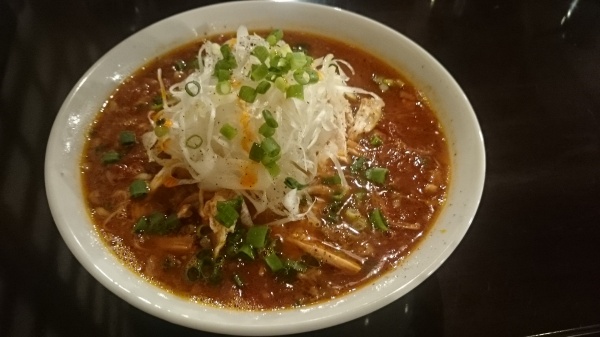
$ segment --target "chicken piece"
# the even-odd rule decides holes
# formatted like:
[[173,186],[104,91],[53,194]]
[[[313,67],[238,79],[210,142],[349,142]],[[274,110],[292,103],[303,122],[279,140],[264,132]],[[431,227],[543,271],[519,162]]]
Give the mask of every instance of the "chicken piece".
[[384,102],[380,99],[372,98],[363,98],[357,112],[349,126],[348,135],[349,139],[353,140],[357,139],[360,134],[368,132],[374,129],[382,116],[382,110],[384,106]]
[[204,207],[200,209],[200,215],[205,221],[208,220],[210,227],[213,232],[213,245],[214,257],[218,256],[220,251],[226,242],[227,235],[235,230],[235,226],[227,227],[218,222],[215,218],[217,214],[217,203],[231,199],[237,196],[234,192],[227,190],[218,190],[211,199],[205,202]]

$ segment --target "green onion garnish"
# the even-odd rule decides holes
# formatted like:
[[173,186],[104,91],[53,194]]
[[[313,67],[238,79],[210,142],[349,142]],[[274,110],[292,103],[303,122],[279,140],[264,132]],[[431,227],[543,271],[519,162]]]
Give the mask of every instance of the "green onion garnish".
[[271,83],[267,81],[262,81],[257,85],[256,90],[256,92],[259,94],[264,94],[270,89],[271,85]]
[[265,137],[270,137],[274,135],[276,130],[275,128],[270,127],[267,123],[263,123],[259,128],[258,133]]
[[216,90],[218,94],[223,95],[229,94],[231,91],[231,85],[229,81],[228,80],[224,80],[219,82],[218,82],[216,86]]
[[200,92],[200,84],[199,82],[194,80],[194,81],[187,82],[185,86],[185,90],[187,94],[193,97],[198,95]]
[[286,98],[295,98],[303,100],[304,98],[304,88],[302,84],[294,84],[287,87],[286,92]]
[[254,81],[259,81],[263,79],[268,74],[269,70],[267,66],[263,64],[258,64],[260,65],[254,65],[252,66],[252,70],[250,74],[250,78]]
[[264,166],[267,167],[275,163],[281,159],[281,154],[274,156],[269,156],[265,155],[261,161]]
[[264,118],[267,125],[272,128],[276,128],[278,127],[278,123],[270,111],[266,109],[265,108],[262,112],[263,118]]
[[201,136],[197,135],[193,135],[187,138],[185,143],[186,147],[193,149],[198,149],[203,143],[203,139]]
[[253,103],[256,99],[257,93],[255,89],[251,87],[247,86],[242,86],[239,91],[238,96],[241,99],[249,103]]
[[284,183],[288,188],[292,189],[296,189],[300,190],[304,188],[309,185],[299,183],[297,180],[292,177],[286,177],[284,181]]
[[253,259],[255,258],[254,251],[251,245],[247,244],[245,244],[239,247],[238,252],[241,252],[251,259]]
[[283,38],[283,32],[279,29],[273,31],[267,36],[266,41],[270,44],[268,45],[273,46],[279,41]]
[[137,179],[131,183],[129,189],[131,198],[139,198],[144,196],[147,195],[150,190],[148,183],[145,180]]
[[293,76],[297,83],[304,85],[309,83],[310,79],[309,75],[308,74],[305,70],[301,68],[294,71]]
[[265,247],[266,241],[266,237],[268,230],[267,226],[262,225],[260,226],[254,226],[249,229],[246,236],[246,242],[256,249]]
[[286,92],[288,85],[287,81],[282,77],[278,77],[274,80],[274,84],[276,88],[283,92]]
[[119,140],[120,144],[125,146],[135,144],[136,140],[136,137],[134,132],[125,130],[127,131],[124,131],[120,132],[119,136]]
[[308,268],[306,264],[300,261],[293,260],[289,259],[287,259],[284,264],[286,269],[290,269],[296,271],[296,272],[305,273]]
[[284,266],[281,260],[274,251],[268,255],[264,257],[264,259],[266,263],[273,272],[276,272],[284,268]]
[[220,132],[226,139],[231,140],[237,135],[237,129],[231,125],[227,123],[221,127]]
[[379,184],[383,184],[385,181],[388,171],[389,170],[385,168],[375,167],[366,170],[365,175],[367,179],[368,180],[375,183]]
[[159,234],[166,234],[172,231],[181,225],[175,213],[168,216],[166,216],[162,213],[158,212],[154,212],[148,216],[142,216],[135,224],[133,230],[136,233]]
[[291,53],[288,53],[286,57],[288,58],[290,65],[291,69],[294,70],[301,68],[306,64],[306,57],[305,53],[301,52],[295,52]]
[[231,77],[231,71],[227,69],[216,69],[215,71],[215,75],[217,78],[219,82],[226,81],[228,81]]
[[102,156],[101,160],[103,164],[110,164],[118,162],[120,159],[120,154],[117,152],[113,150],[111,150],[109,151],[104,153]]
[[267,156],[274,157],[278,155],[279,155],[281,149],[279,144],[272,138],[271,137],[267,137],[262,140],[261,145],[262,148]]
[[271,163],[265,164],[263,163],[264,166],[267,170],[271,176],[271,177],[275,177],[279,175],[281,171],[280,167],[279,166],[276,161],[272,161]]
[[374,135],[370,138],[369,142],[371,146],[376,147],[383,145],[383,141],[379,136],[375,135]]
[[253,49],[252,54],[258,58],[261,63],[264,63],[269,56],[269,52],[267,48],[263,46],[257,46]]
[[234,283],[235,283],[237,287],[243,287],[244,285],[244,283],[240,276],[238,274],[234,274],[233,277]]
[[217,214],[215,215],[215,219],[224,226],[228,228],[232,227],[237,221],[239,217],[239,213],[238,212],[232,203],[225,201],[217,201]]
[[365,170],[366,166],[366,158],[364,157],[356,157],[350,167],[350,171],[354,174],[358,174],[364,170]]
[[[313,84],[318,82],[319,80],[319,76],[317,71],[311,68],[306,68],[305,70],[309,77],[309,84]],[[312,64],[312,61],[311,62]]]
[[335,175],[322,178],[322,183],[328,185],[337,185],[341,184],[341,177],[337,174],[335,174]]
[[369,217],[369,221],[373,226],[375,228],[383,231],[387,231],[388,229],[387,222],[380,209],[376,208],[370,212]]
[[256,162],[260,162],[263,158],[265,156],[265,152],[262,148],[260,144],[254,142],[250,150],[249,154],[249,158],[254,161]]
[[138,220],[134,225],[133,230],[135,233],[139,233],[143,232],[147,230],[149,226],[149,222],[147,218],[148,217],[143,216],[138,219]]

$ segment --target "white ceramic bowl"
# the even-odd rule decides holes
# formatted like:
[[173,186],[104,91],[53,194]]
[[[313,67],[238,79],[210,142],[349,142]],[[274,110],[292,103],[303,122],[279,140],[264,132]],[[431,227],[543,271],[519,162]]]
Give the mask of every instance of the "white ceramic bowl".
[[[432,274],[448,257],[464,236],[475,214],[482,193],[485,171],[485,155],[482,136],[474,113],[464,93],[444,68],[423,49],[399,33],[370,19],[336,8],[297,2],[260,2],[245,1],[228,3],[195,9],[163,20],[131,36],[103,56],[80,80],[67,97],[56,118],[48,143],[45,166],[47,196],[56,225],[69,248],[84,267],[101,283],[121,298],[142,310],[176,324],[212,332],[243,335],[269,335],[297,333],[336,325],[367,314],[388,304],[410,291]],[[252,29],[270,29],[274,27],[307,31],[323,34],[359,45],[398,68],[428,97],[446,133],[452,160],[451,180],[447,203],[434,227],[416,251],[398,268],[358,291],[328,302],[304,308],[269,312],[243,312],[200,305],[171,294],[146,282],[122,264],[106,247],[94,229],[85,208],[78,168],[86,131],[103,102],[124,78],[154,57],[179,45],[207,34],[236,30],[242,24]]]

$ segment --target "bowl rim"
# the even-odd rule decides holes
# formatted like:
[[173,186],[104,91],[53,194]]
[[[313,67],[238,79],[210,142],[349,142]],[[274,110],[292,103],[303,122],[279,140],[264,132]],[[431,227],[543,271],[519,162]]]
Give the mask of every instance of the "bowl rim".
[[[436,271],[455,249],[463,238],[474,218],[482,196],[485,177],[485,151],[482,133],[476,116],[464,92],[444,67],[421,47],[400,33],[372,19],[338,8],[313,3],[257,1],[236,1],[196,8],[161,20],[131,35],[102,56],[81,78],[68,95],[60,109],[52,127],[46,151],[45,170],[46,193],[52,215],[63,239],[76,258],[91,275],[113,293],[134,306],[155,316],[180,325],[206,331],[242,335],[273,335],[299,333],[337,325],[368,314],[394,301],[407,293]],[[188,301],[149,283],[123,265],[106,247],[94,229],[89,227],[82,228],[78,221],[86,217],[91,227],[91,221],[85,209],[73,210],[77,195],[81,198],[80,178],[70,176],[78,170],[80,153],[76,153],[77,141],[82,141],[82,127],[87,130],[85,116],[73,110],[74,106],[98,112],[100,106],[91,102],[103,102],[108,96],[107,89],[96,92],[90,102],[84,103],[78,98],[100,84],[93,82],[100,77],[117,83],[147,61],[122,67],[118,63],[118,70],[112,73],[107,65],[115,56],[131,50],[131,45],[148,36],[159,36],[161,30],[183,23],[189,24],[195,18],[229,11],[260,10],[275,11],[300,11],[357,23],[397,41],[424,62],[422,72],[430,71],[440,76],[440,82],[453,92],[450,100],[462,108],[456,120],[451,118],[445,121],[468,131],[468,137],[461,134],[449,135],[449,147],[459,147],[469,153],[469,157],[454,153],[451,166],[452,170],[451,192],[463,198],[464,205],[445,206],[437,219],[438,223],[443,215],[462,226],[454,228],[442,247],[428,245],[426,237],[397,270],[417,270],[408,281],[399,280],[397,271],[389,272],[359,290],[330,301],[296,309],[273,311],[248,312],[205,306]],[[460,188],[454,192],[455,165],[460,164],[472,168],[467,177],[460,176]],[[169,50],[202,31],[184,27],[182,31],[187,37],[160,46]],[[405,73],[403,67],[398,67],[418,88],[435,94],[435,84],[419,84],[418,76]],[[412,257],[433,249],[433,258],[413,263]],[[66,163],[64,157],[77,158],[76,163]],[[436,101],[446,97],[435,97],[431,100],[435,110]],[[223,29],[214,24],[207,29]],[[227,318],[235,314],[235,324]],[[177,305],[177,311],[170,305]]]

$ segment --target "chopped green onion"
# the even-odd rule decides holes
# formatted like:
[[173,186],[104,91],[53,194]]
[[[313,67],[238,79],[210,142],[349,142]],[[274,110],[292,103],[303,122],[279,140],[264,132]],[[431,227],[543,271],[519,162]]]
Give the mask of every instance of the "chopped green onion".
[[265,167],[268,167],[276,162],[281,159],[281,155],[279,154],[275,156],[271,156],[265,155],[261,161]]
[[194,80],[194,81],[187,82],[185,86],[185,90],[187,94],[193,97],[198,95],[200,92],[201,87],[199,82]]
[[229,81],[228,80],[224,80],[217,83],[216,88],[217,93],[221,95],[225,95],[230,93],[231,91],[231,85]]
[[261,63],[264,63],[269,56],[269,52],[267,48],[263,46],[257,46],[253,49],[252,54],[258,58]]
[[328,185],[337,185],[341,184],[341,177],[337,174],[335,174],[335,175],[327,177],[323,177],[322,179],[322,183]]
[[379,184],[383,184],[385,181],[388,171],[389,170],[385,168],[375,167],[366,170],[365,175],[367,179],[368,180],[375,183]]
[[257,85],[256,90],[256,92],[259,94],[264,94],[270,89],[271,85],[271,83],[267,81],[262,81]]
[[144,180],[139,179],[135,179],[131,184],[129,188],[130,194],[132,198],[137,198],[145,196],[150,190],[148,183]]
[[102,156],[101,160],[103,164],[109,164],[118,162],[120,159],[120,154],[117,152],[113,150],[111,150],[109,151],[104,153]]
[[[317,71],[311,68],[306,68],[305,70],[309,77],[309,82],[307,83],[312,84],[317,83],[319,80],[319,76]],[[311,62],[312,64],[312,61]]]
[[282,77],[278,77],[274,80],[274,84],[276,88],[283,92],[286,92],[288,85],[287,81]]
[[221,127],[220,132],[226,139],[231,140],[237,135],[237,129],[231,125],[227,123]]
[[246,242],[253,247],[258,249],[265,247],[266,242],[266,238],[268,230],[268,226],[262,225],[260,226],[254,226],[249,229],[246,236]]
[[134,225],[133,230],[136,233],[141,233],[147,230],[149,226],[149,222],[147,217],[142,215]]
[[278,176],[280,174],[281,170],[278,164],[275,161],[268,164],[263,164],[271,176],[274,177]]
[[260,162],[263,158],[265,156],[265,152],[262,148],[260,144],[254,142],[250,150],[249,154],[249,158],[254,161],[256,162]]
[[134,144],[136,141],[136,137],[134,132],[126,130],[127,131],[122,131],[119,135],[119,140],[120,144],[125,146]]
[[373,227],[380,230],[385,231],[389,230],[388,229],[387,222],[380,209],[376,208],[370,212],[369,216],[369,220]]
[[303,100],[304,98],[304,88],[302,84],[294,84],[287,87],[286,92],[286,98],[295,98]]
[[275,128],[270,127],[267,123],[263,123],[259,128],[258,132],[265,137],[270,137],[274,135],[276,130]]
[[163,213],[158,212],[154,212],[148,216],[143,216],[134,224],[133,231],[136,233],[159,234],[166,234],[170,232],[179,227],[180,223],[178,218],[176,214],[172,214],[166,217]]
[[154,132],[157,137],[162,137],[168,134],[169,133],[169,129],[167,126],[163,125],[158,125],[154,128]]
[[231,71],[227,69],[215,69],[215,76],[218,80],[219,82],[228,81],[231,77]]
[[264,259],[266,263],[273,272],[276,272],[284,268],[284,266],[281,260],[277,255],[275,252],[271,252],[270,254],[264,257]]
[[203,143],[203,139],[201,136],[197,135],[193,135],[187,138],[185,143],[186,147],[193,149],[198,149]]
[[304,85],[309,83],[310,79],[309,75],[308,74],[305,70],[301,68],[294,71],[293,76],[297,83]]
[[350,167],[350,171],[354,174],[358,174],[364,170],[365,170],[366,166],[366,158],[364,157],[356,157]]
[[376,147],[383,145],[383,141],[379,136],[375,135],[374,135],[370,138],[369,142],[371,146]]
[[259,94],[264,94],[270,89],[271,85],[271,83],[267,81],[262,81],[257,85],[256,90],[256,92]]
[[261,145],[262,148],[267,156],[274,157],[278,155],[279,155],[281,149],[280,145],[271,137],[267,137],[262,140]]
[[306,54],[302,52],[295,52],[287,54],[287,55],[289,59],[291,69],[294,70],[301,68],[306,64]]
[[288,72],[291,68],[289,61],[286,58],[282,57],[275,57],[271,62],[271,71],[273,67],[275,68],[278,73],[284,74]]
[[180,223],[179,219],[176,214],[171,214],[166,217],[162,226],[165,233],[173,230],[178,227]]
[[251,259],[255,259],[255,255],[252,246],[248,244],[244,244],[239,248],[238,252],[244,253],[245,255]]
[[235,283],[237,287],[243,287],[244,285],[244,283],[240,276],[238,274],[234,274],[233,277],[234,283]]
[[239,217],[239,213],[238,212],[232,203],[225,201],[217,201],[217,214],[215,215],[215,219],[224,226],[228,228],[232,227],[237,221]]
[[241,99],[249,103],[253,103],[256,99],[257,93],[255,89],[251,87],[247,86],[242,86],[239,91],[238,96]]
[[284,264],[286,269],[290,269],[296,271],[296,272],[305,273],[308,268],[306,264],[300,261],[293,260],[289,259],[286,259]]
[[283,32],[279,29],[273,31],[267,36],[266,41],[270,44],[268,45],[273,46],[279,41],[283,38]]
[[278,127],[278,123],[275,119],[270,111],[266,109],[265,108],[262,112],[263,118],[264,118],[267,125],[273,128],[277,128]]
[[253,65],[250,77],[253,81],[259,81],[263,79],[268,74],[269,70],[267,66],[263,64],[258,64],[260,65]]
[[286,177],[284,181],[284,183],[288,188],[292,189],[296,189],[300,190],[309,185],[305,184],[302,184],[292,177]]
[[233,55],[231,51],[231,47],[228,44],[224,43],[226,44],[221,45],[220,50],[224,59],[228,59],[233,57]]

